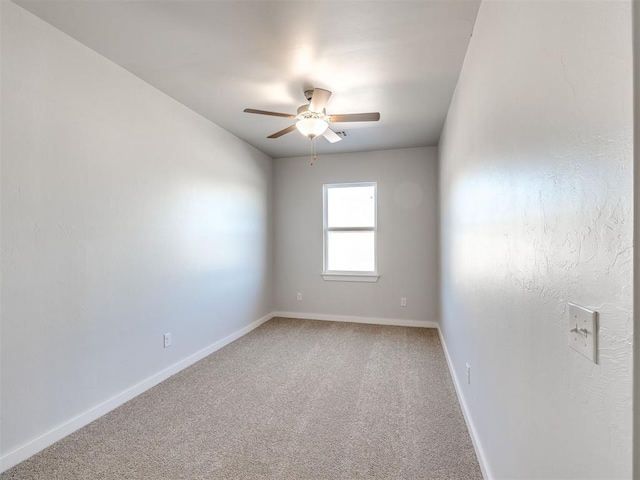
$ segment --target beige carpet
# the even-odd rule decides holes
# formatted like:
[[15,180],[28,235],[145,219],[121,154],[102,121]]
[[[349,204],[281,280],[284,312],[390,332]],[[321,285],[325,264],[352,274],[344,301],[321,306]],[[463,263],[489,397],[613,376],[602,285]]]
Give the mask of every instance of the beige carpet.
[[354,479],[363,478],[416,479],[482,479],[479,467],[450,378],[436,330],[275,318],[237,341],[206,358],[3,474],[1,479],[253,479]]

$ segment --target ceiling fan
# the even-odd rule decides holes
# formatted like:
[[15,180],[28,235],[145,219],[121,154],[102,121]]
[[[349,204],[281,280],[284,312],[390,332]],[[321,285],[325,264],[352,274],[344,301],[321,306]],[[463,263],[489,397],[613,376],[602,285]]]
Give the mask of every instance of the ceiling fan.
[[367,113],[343,114],[327,115],[325,108],[327,102],[332,94],[332,92],[321,88],[314,89],[305,91],[305,96],[309,103],[298,107],[296,115],[246,108],[244,112],[249,113],[288,118],[296,121],[296,123],[267,137],[268,138],[278,138],[297,129],[301,133],[313,140],[316,136],[321,135],[333,144],[342,138],[328,127],[329,123],[377,121],[381,118],[379,112]]

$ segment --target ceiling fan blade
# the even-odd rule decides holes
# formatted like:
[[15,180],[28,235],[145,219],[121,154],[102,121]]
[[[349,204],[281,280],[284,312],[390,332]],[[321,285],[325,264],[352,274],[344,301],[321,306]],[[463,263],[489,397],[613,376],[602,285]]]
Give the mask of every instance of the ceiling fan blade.
[[380,118],[380,114],[377,112],[370,113],[346,114],[329,115],[329,122],[351,122],[374,121],[378,121]]
[[268,111],[252,109],[246,108],[248,109],[244,109],[245,114],[246,113],[259,114],[264,115],[275,116],[287,118],[291,118],[291,119],[296,117],[295,115],[282,113]]
[[277,138],[293,131],[296,129],[296,125],[292,125],[288,127],[269,136],[266,138]]
[[315,113],[321,113],[325,107],[329,99],[333,92],[323,89],[315,88],[310,102],[308,110]]
[[322,135],[331,143],[335,143],[341,140],[341,137],[334,132],[330,129],[327,128],[323,134]]

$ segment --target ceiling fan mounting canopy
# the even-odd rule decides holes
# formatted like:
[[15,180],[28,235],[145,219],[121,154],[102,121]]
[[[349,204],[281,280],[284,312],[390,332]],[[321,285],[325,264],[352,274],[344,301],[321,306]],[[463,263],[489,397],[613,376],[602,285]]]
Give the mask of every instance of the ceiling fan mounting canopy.
[[296,120],[295,124],[288,127],[267,137],[268,138],[277,138],[297,129],[302,134],[312,139],[319,135],[323,135],[329,142],[334,143],[341,140],[341,137],[328,128],[329,123],[369,121],[377,121],[381,118],[378,112],[354,114],[349,114],[327,115],[325,107],[332,93],[324,89],[317,88],[312,90],[306,90],[304,94],[309,103],[298,107],[296,115],[253,109],[245,109],[244,112],[271,116],[276,116]]

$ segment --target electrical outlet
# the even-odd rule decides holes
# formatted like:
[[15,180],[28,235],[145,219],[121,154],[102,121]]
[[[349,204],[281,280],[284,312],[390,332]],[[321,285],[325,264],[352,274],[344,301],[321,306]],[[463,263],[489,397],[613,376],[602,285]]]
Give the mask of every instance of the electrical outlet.
[[297,301],[302,301],[302,293],[297,293]]
[[403,297],[400,300],[400,306],[402,307],[406,307],[407,305],[407,299]]
[[470,384],[471,382],[471,368],[469,364],[470,363],[466,363],[466,374],[467,384]]
[[169,332],[167,333],[165,333],[163,337],[163,343],[165,349],[171,345],[171,333]]

